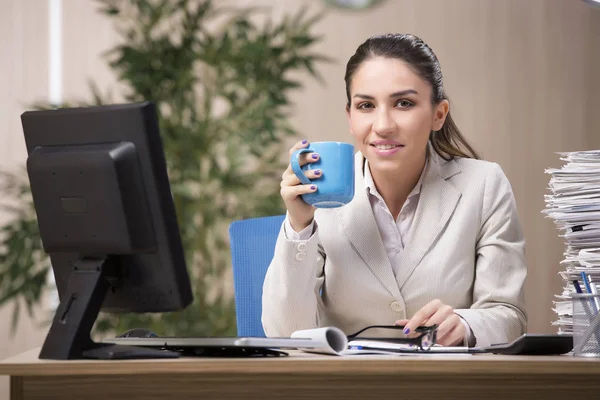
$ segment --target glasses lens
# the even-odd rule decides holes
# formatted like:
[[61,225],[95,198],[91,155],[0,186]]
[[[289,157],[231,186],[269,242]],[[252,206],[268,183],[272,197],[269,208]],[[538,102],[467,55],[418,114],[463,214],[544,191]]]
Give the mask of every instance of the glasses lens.
[[421,346],[423,350],[428,350],[433,346],[434,342],[434,332],[426,332],[421,339]]

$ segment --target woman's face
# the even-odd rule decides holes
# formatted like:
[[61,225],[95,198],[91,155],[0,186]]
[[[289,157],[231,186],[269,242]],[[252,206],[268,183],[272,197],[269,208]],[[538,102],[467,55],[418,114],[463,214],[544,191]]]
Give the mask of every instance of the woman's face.
[[428,139],[431,131],[439,130],[442,126],[448,111],[448,102],[444,100],[434,107],[431,102],[431,86],[421,78],[404,62],[398,59],[377,57],[363,62],[356,71],[350,85],[351,103],[347,111],[351,131],[357,147],[369,162],[373,173],[397,172],[404,169],[421,167],[425,156]]

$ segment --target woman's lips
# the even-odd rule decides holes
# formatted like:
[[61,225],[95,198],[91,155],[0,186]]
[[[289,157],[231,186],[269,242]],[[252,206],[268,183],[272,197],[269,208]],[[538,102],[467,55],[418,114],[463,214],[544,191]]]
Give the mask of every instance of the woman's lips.
[[370,144],[373,149],[374,153],[380,156],[390,156],[396,153],[401,150],[405,146],[397,144],[390,145],[392,144],[380,144],[378,145],[374,144]]

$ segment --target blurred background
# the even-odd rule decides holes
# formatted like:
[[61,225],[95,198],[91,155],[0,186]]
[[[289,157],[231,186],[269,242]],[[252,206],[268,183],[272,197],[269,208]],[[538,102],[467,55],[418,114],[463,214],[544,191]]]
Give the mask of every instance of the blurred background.
[[[209,222],[195,203],[192,224],[223,229],[232,219],[282,212],[277,196],[279,162],[286,158],[288,144],[298,139],[350,141],[345,113],[344,71],[346,62],[358,45],[371,35],[389,32],[412,32],[427,41],[440,60],[453,116],[465,136],[484,159],[499,163],[512,184],[525,234],[529,272],[526,289],[530,332],[554,332],[552,302],[562,285],[558,273],[564,247],[552,222],[541,214],[549,176],[543,170],[561,165],[555,152],[600,149],[600,10],[592,0],[339,0],[214,0],[209,8],[228,6],[233,19],[206,14],[198,20],[202,29],[213,29],[213,36],[201,32],[204,47],[182,52],[182,45],[172,28],[175,7],[188,3],[192,10],[207,2],[174,0],[164,9],[144,9],[145,1],[37,0],[0,0],[0,169],[21,176],[26,154],[19,116],[25,110],[53,105],[112,103],[148,99],[158,100],[164,120],[172,122],[178,106],[188,107],[183,100],[194,94],[224,98],[203,117],[187,118],[188,124],[161,126],[165,129],[186,129],[199,138],[204,134],[195,122],[222,121],[229,143],[252,142],[245,156],[257,166],[249,176],[240,172],[236,177],[254,185],[219,189],[224,193],[222,208],[210,210],[224,218]],[[19,194],[18,178],[15,186],[5,187],[0,197],[17,209],[0,209],[0,226],[13,226],[0,234],[0,305],[0,359],[42,344],[56,299],[44,260],[35,241],[35,224],[15,226],[15,221],[31,222],[26,193]],[[200,250],[188,254],[199,271],[201,301],[184,318],[179,314],[177,332],[204,333],[218,325],[217,333],[235,333],[227,244],[223,238],[201,239],[195,236],[185,243]],[[106,316],[102,332],[119,331],[131,325],[145,323],[164,327],[170,320],[154,319],[113,320]],[[243,102],[234,93],[253,94],[254,90],[270,95],[248,116],[243,117]],[[176,143],[165,143],[172,179],[185,186],[175,173],[190,166],[172,157]],[[272,69],[256,67],[255,86],[248,84],[247,60],[252,58],[257,65],[273,57]],[[266,181],[266,188],[252,207],[240,207],[239,201]],[[252,148],[268,142],[272,157],[253,156]],[[192,83],[203,87],[202,91],[186,92],[184,74],[197,77]],[[206,270],[196,258],[213,259],[219,270]],[[199,157],[221,148],[196,143]],[[43,283],[31,288],[19,280],[31,278]],[[7,395],[7,379],[0,381],[0,399]],[[202,246],[211,245],[220,254],[202,254]],[[249,128],[234,136],[233,121]],[[169,44],[156,33],[162,26],[162,34],[175,39]],[[18,261],[9,245],[19,242]],[[238,14],[250,6],[262,9]],[[214,306],[216,315],[201,309]],[[285,71],[286,79],[273,71]],[[183,140],[176,145],[190,147]],[[225,148],[222,157],[231,157]],[[21,238],[15,243],[5,238]],[[273,48],[284,48],[275,55]]]

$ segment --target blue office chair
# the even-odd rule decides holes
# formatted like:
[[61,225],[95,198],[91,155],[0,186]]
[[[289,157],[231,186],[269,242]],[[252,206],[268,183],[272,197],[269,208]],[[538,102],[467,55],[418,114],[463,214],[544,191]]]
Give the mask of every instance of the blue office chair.
[[245,337],[266,337],[261,323],[262,303],[262,288],[265,275],[273,255],[276,241],[279,231],[286,215],[273,216],[234,221],[229,228],[230,244],[232,259],[237,328],[238,336]]

